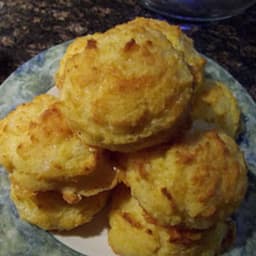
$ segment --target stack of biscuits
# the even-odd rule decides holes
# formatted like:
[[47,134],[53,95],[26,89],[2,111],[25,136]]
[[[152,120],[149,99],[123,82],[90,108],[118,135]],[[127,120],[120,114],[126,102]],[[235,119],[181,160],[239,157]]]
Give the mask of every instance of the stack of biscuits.
[[239,131],[240,111],[236,100],[228,88],[218,81],[207,80],[204,75],[205,59],[194,49],[193,42],[179,28],[162,21],[144,18],[137,18],[129,22],[115,27],[103,33],[98,33],[75,39],[68,48],[61,61],[55,77],[56,86],[60,92],[58,97],[44,94],[36,97],[32,102],[20,106],[0,122],[0,161],[9,172],[11,184],[11,197],[22,218],[45,229],[69,230],[90,221],[94,215],[103,208],[111,191],[111,209],[109,215],[109,243],[116,254],[126,256],[180,256],[217,255],[229,247],[234,238],[234,225],[229,218],[239,206],[245,194],[247,186],[247,174],[245,161],[235,139]]

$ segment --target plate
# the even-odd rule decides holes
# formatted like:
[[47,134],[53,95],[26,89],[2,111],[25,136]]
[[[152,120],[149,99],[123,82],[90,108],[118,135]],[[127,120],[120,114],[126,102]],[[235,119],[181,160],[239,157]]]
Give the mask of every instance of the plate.
[[[52,256],[79,256],[83,255],[90,256],[110,256],[114,255],[109,248],[107,244],[106,222],[104,214],[97,216],[93,222],[75,230],[64,234],[55,234],[42,230],[19,219],[16,209],[9,197],[9,181],[6,173],[2,167],[0,169],[0,256],[12,256],[17,255],[30,256],[34,255],[39,256],[51,255]],[[249,184],[247,193],[244,201],[239,209],[233,217],[237,224],[237,238],[231,250],[224,254],[226,256],[255,256],[256,246],[256,105],[246,91],[231,75],[215,62],[207,58],[207,63],[205,72],[207,77],[222,81],[229,86],[238,100],[242,113],[242,131],[237,141],[244,153],[248,165],[249,173]],[[53,76],[59,64],[59,60],[63,55],[67,46],[71,42],[69,42],[53,47],[39,54],[18,68],[0,87],[0,118],[2,118],[10,111],[20,104],[28,101],[37,95],[44,93],[54,86]]]

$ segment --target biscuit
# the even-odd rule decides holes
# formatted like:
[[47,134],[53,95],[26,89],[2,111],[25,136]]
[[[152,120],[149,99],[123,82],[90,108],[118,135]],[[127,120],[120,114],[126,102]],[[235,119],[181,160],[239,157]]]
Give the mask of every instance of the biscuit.
[[130,196],[128,190],[122,191],[119,190],[114,192],[113,205],[109,215],[109,219],[110,227],[108,235],[109,244],[117,255],[130,256],[181,256],[218,255],[222,249],[226,249],[233,241],[232,237],[234,237],[234,225],[230,222],[219,222],[211,228],[206,230],[185,229],[183,228],[167,226],[163,227],[149,222],[147,215],[136,199]]
[[220,82],[211,80],[205,80],[204,84],[201,88],[195,95],[194,101],[192,105],[191,117],[195,121],[203,120],[210,124],[215,125],[215,127],[222,130],[235,139],[239,131],[240,125],[240,117],[241,113],[236,99],[233,95],[229,88],[224,84]]
[[188,133],[172,145],[166,145],[126,155],[120,162],[125,170],[121,176],[123,180],[131,189],[131,193],[139,202],[142,207],[159,223],[165,225],[179,225],[191,228],[202,229],[208,228],[218,221],[224,220],[237,209],[245,194],[247,187],[247,171],[244,160],[243,155],[233,139],[222,132],[214,130],[209,131]]
[[[189,66],[184,59],[183,52],[174,48],[173,45],[161,31],[152,27],[147,27],[137,19],[132,22],[120,25],[101,34],[89,35],[82,39],[75,40],[68,50],[61,63],[57,76],[61,81],[61,98],[67,106],[66,113],[74,130],[79,130],[81,138],[88,144],[116,151],[132,151],[158,144],[174,136],[187,121],[187,117],[194,88],[194,77]],[[83,50],[75,50],[76,46],[83,47]]]
[[11,187],[11,198],[14,203],[19,214],[20,218],[40,227],[47,230],[69,230],[91,221],[94,215],[102,209],[106,203],[108,196],[108,192],[103,192],[98,194],[91,197],[83,197],[78,203],[71,205],[64,201],[60,193],[52,191],[32,193],[12,184]]
[[117,183],[117,174],[106,152],[100,149],[90,147],[82,142],[78,136],[70,128],[62,112],[62,104],[52,96],[48,95],[42,95],[37,97],[30,103],[25,104],[19,107],[0,122],[1,131],[0,140],[0,162],[9,170],[11,181],[17,185],[22,186],[31,191],[44,191],[53,190],[62,192],[66,199],[71,202],[68,198],[75,197],[80,195],[89,196],[96,194],[102,191],[111,189]]

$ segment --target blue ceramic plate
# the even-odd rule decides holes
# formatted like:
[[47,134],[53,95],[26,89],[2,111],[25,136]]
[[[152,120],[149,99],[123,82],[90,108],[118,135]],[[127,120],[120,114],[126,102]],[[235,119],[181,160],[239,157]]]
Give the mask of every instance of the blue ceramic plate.
[[[208,59],[206,70],[206,76],[214,79],[221,80],[229,86],[237,98],[242,111],[243,130],[238,140],[240,147],[244,151],[249,170],[249,185],[247,195],[238,212],[233,216],[237,224],[237,231],[238,235],[235,243],[232,249],[223,255],[228,256],[256,256],[256,106],[252,99],[242,87],[232,76],[216,63]],[[12,256],[16,255],[29,256],[43,256],[47,255],[56,256],[76,256],[81,254],[71,249],[55,239],[53,235],[23,221],[19,219],[16,210],[9,197],[9,183],[8,178],[3,168],[0,168],[0,256]],[[43,52],[36,56],[20,67],[0,86],[0,118],[2,118],[10,111],[14,109],[17,105],[30,100],[36,95],[47,92],[54,85],[53,76],[64,53],[68,43],[64,43]],[[99,256],[96,252],[87,256]],[[100,256],[110,256],[104,253]]]

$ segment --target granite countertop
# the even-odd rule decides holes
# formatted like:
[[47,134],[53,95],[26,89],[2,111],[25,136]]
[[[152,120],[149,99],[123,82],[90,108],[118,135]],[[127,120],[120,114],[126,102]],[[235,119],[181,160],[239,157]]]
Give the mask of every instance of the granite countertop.
[[[111,1],[99,0],[94,1],[88,0],[51,0],[36,1],[15,0],[11,1],[0,1],[0,84],[13,71],[20,65],[41,51],[55,45],[71,39],[75,37],[98,31],[103,31],[119,23],[125,22],[137,16],[154,17],[160,17],[153,13],[144,9],[137,0],[115,0]],[[216,61],[229,71],[248,91],[255,101],[256,99],[256,5],[243,14],[224,21],[202,24],[181,24],[187,34],[194,39],[196,48],[202,53]],[[168,19],[172,23],[178,23],[176,21]]]

